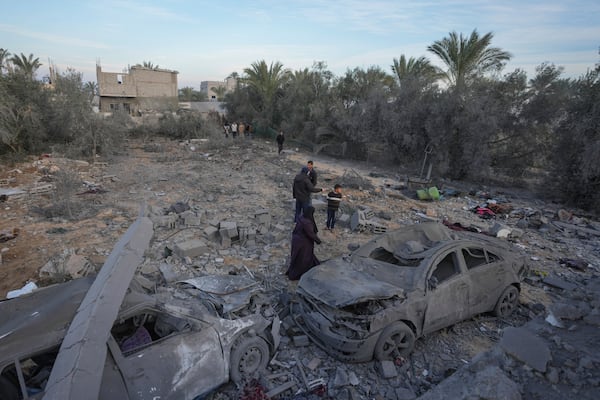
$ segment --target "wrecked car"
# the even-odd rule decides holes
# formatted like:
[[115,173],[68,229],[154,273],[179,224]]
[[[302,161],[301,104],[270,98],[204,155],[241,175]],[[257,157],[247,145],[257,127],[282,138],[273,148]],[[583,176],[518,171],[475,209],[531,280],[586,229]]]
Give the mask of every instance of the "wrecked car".
[[438,223],[430,222],[410,226],[379,236],[356,250],[348,256],[330,260],[310,270],[302,276],[297,287],[298,303],[293,311],[296,321],[313,342],[340,360],[348,362],[364,362],[372,359],[387,360],[407,356],[412,350],[416,338],[485,312],[491,312],[500,317],[508,317],[518,305],[521,281],[528,268],[524,258],[512,253],[508,244],[498,239],[470,232],[455,232]]
[[276,346],[277,327],[259,313],[233,319],[222,318],[193,298],[171,298],[133,290],[130,282],[152,237],[152,222],[142,216],[129,229],[117,244],[96,277],[83,278],[37,290],[30,294],[0,303],[0,398],[4,400],[25,399],[193,399],[209,392],[231,379],[237,382],[265,368]]

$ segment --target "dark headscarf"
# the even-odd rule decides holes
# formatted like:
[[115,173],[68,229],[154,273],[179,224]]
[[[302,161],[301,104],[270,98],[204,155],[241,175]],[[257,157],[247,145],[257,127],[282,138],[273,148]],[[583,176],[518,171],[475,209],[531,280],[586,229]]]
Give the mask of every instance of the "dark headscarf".
[[315,208],[311,206],[307,206],[309,207],[306,207],[303,213],[304,218],[305,218],[311,221],[312,223],[314,228],[314,232],[317,233],[318,231],[316,223],[314,217]]

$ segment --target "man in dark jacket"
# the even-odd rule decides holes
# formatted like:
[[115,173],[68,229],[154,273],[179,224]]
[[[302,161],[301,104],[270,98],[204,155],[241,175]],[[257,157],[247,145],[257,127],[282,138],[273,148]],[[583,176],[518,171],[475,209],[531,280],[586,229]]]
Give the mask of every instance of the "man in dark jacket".
[[295,176],[293,184],[293,196],[296,200],[296,205],[294,221],[298,222],[299,217],[306,207],[310,206],[310,199],[311,193],[321,192],[323,190],[321,188],[317,188],[312,184],[308,175],[308,167],[303,167],[300,173]]

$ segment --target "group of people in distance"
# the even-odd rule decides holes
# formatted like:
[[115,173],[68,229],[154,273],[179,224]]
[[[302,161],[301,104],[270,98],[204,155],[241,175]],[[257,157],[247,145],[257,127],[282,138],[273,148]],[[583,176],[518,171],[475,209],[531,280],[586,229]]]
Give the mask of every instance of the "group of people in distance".
[[251,137],[252,129],[252,125],[248,123],[240,122],[235,122],[231,123],[225,122],[223,126],[223,130],[226,138],[231,134],[234,139],[239,135],[240,136]]
[[[314,168],[313,160],[308,162],[294,178],[293,185],[293,195],[296,201],[294,220],[296,224],[292,234],[292,240],[290,264],[286,273],[290,280],[298,280],[307,271],[320,263],[314,252],[314,244],[320,244],[321,240],[317,234],[318,230],[314,217],[315,209],[312,205],[311,194],[324,191],[317,186],[317,173]],[[334,231],[336,216],[342,197],[342,186],[337,183],[327,196],[327,215],[326,230]],[[282,141],[280,146],[278,140],[278,146],[281,152]]]

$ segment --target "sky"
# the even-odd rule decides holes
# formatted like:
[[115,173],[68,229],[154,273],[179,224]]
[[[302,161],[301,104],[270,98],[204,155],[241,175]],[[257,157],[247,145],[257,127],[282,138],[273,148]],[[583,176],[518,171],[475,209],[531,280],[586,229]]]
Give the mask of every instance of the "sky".
[[315,61],[324,61],[333,73],[341,76],[348,68],[378,66],[389,72],[394,58],[427,56],[435,65],[443,66],[433,54],[427,52],[427,46],[454,31],[468,35],[475,29],[482,35],[493,31],[492,46],[508,51],[513,55],[503,72],[510,72],[518,68],[526,71],[529,78],[533,78],[535,67],[546,61],[564,67],[564,76],[576,78],[600,62],[600,0],[505,0],[499,1],[471,0],[423,1],[401,0],[261,0],[257,1],[203,0],[72,1],[0,0],[0,47],[12,53],[32,54],[43,62],[37,78],[47,75],[49,59],[63,72],[69,67],[83,73],[84,81],[96,81],[95,67],[98,62],[104,72],[121,72],[130,65],[147,61],[164,68],[178,71],[178,87],[191,86],[199,90],[200,81],[225,79],[232,71],[240,74],[255,61],[278,61],[291,70],[310,68]]

